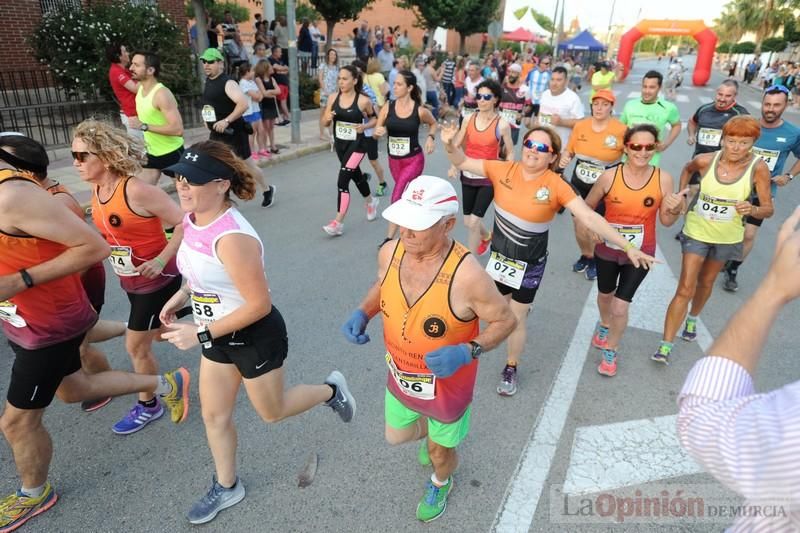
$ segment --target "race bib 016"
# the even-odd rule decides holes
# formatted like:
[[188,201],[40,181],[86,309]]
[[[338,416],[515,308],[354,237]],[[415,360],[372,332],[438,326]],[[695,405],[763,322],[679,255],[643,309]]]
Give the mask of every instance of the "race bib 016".
[[604,167],[587,161],[579,161],[576,166],[575,172],[577,177],[586,184],[594,184],[606,169]]
[[353,141],[357,139],[357,133],[356,128],[357,124],[348,122],[338,121],[337,120],[335,130],[335,137],[338,139],[348,141]]
[[141,275],[135,270],[132,259],[132,250],[130,246],[111,246],[111,254],[108,258],[115,273],[121,277],[133,277]]
[[405,394],[411,397],[422,400],[431,400],[435,399],[435,390],[436,376],[432,374],[405,372],[398,370],[391,355],[387,352],[385,356],[390,373],[401,391]]
[[507,258],[498,252],[493,251],[487,264],[486,270],[493,279],[498,282],[515,289],[520,289],[527,266],[527,262]]

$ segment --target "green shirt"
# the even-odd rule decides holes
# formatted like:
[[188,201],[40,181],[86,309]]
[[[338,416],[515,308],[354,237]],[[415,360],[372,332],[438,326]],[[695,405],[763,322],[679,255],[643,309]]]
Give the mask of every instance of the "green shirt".
[[[667,124],[672,125],[680,123],[680,115],[677,106],[671,102],[659,98],[656,102],[650,103],[645,103],[638,99],[629,100],[625,105],[619,120],[623,123],[630,127],[645,123],[654,125],[659,133],[659,141],[663,140],[663,130]],[[661,154],[660,152],[656,152],[651,159],[650,163],[655,166],[659,165]]]

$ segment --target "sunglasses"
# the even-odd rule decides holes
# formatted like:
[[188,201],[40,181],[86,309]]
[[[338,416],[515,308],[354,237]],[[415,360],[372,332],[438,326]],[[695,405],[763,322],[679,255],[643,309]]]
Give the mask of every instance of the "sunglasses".
[[477,101],[478,100],[490,101],[494,96],[495,95],[489,94],[477,94],[476,97]]
[[626,146],[633,151],[654,151],[658,145],[654,144],[638,144],[630,143]]
[[219,178],[203,183],[198,183],[190,181],[186,176],[182,175],[176,175],[176,182],[184,183],[190,186],[202,186],[212,182],[219,182],[224,180]]
[[200,59],[201,63],[204,64],[213,64],[219,61],[220,60],[212,60]]
[[528,139],[523,142],[523,147],[530,149],[535,150],[540,153],[552,153],[553,149],[550,145],[529,139]]
[[772,85],[764,90],[764,93],[768,94],[771,93],[775,93],[776,91],[781,92],[788,95],[790,91],[789,90],[788,88],[782,85]]
[[546,62],[541,63],[542,66],[548,66],[552,63]]
[[71,154],[74,160],[78,161],[80,163],[84,163],[86,159],[89,155],[97,155],[95,154],[90,152],[84,151],[79,152],[71,151]]

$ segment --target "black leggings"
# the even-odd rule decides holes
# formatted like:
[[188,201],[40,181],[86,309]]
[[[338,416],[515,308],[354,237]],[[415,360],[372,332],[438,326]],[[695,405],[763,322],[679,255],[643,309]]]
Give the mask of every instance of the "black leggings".
[[335,149],[341,165],[338,176],[337,187],[338,187],[337,204],[337,212],[346,213],[349,203],[349,184],[351,180],[355,183],[358,190],[364,198],[370,197],[370,188],[359,166],[365,155],[364,148],[361,142],[356,142],[338,143],[335,144]]
[[615,292],[615,297],[627,302],[632,302],[633,297],[639,286],[648,274],[649,270],[641,267],[635,267],[632,263],[620,264],[615,261],[610,261],[594,255],[597,269],[597,279],[598,291],[603,294],[607,294]]

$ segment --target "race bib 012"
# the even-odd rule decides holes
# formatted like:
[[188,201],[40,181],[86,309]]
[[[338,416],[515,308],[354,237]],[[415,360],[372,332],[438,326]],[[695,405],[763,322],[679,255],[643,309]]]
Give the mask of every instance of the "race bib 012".
[[[625,240],[636,248],[641,249],[643,245],[645,232],[643,225],[632,225],[610,224]],[[610,242],[606,241],[606,245],[612,249],[621,250],[623,249]]]

